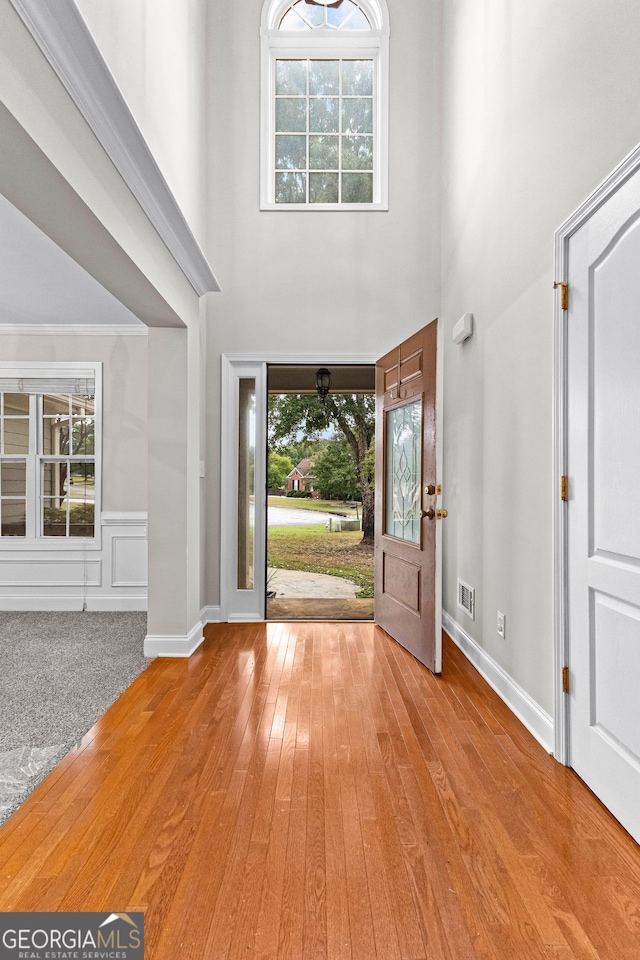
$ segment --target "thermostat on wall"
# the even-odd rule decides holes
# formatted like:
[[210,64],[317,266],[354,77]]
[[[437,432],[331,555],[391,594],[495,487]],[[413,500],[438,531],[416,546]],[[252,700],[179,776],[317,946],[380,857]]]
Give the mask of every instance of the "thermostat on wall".
[[470,337],[473,331],[473,313],[465,313],[453,328],[453,341],[457,344],[461,343]]

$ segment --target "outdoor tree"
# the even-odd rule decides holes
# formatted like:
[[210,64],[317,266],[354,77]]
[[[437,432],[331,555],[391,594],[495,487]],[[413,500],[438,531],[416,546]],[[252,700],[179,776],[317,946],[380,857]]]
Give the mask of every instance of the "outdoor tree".
[[278,452],[290,458],[294,467],[302,460],[306,458],[313,459],[323,445],[324,441],[296,441],[298,442],[288,443],[284,445],[278,443]]
[[374,543],[374,483],[369,471],[363,469],[363,464],[375,433],[375,397],[368,394],[330,394],[323,402],[317,395],[288,394],[269,396],[269,434],[271,447],[288,443],[317,440],[332,427],[342,433],[353,458],[355,473],[362,501],[363,527],[363,543]]
[[268,489],[279,489],[285,486],[287,476],[291,473],[295,465],[292,461],[289,456],[278,452],[274,450],[270,450],[268,456],[268,462],[267,466],[268,476]]
[[313,460],[313,466],[314,484],[327,499],[334,498],[348,500],[360,495],[360,487],[356,473],[354,459],[349,446],[343,435],[338,435],[327,442],[324,447]]
[[362,474],[373,486],[375,478],[375,439],[372,440],[362,463]]

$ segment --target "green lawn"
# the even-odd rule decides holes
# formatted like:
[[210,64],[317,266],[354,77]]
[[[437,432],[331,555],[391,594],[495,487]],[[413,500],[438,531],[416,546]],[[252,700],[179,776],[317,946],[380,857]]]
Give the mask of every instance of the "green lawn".
[[342,533],[329,533],[323,524],[295,527],[273,527],[268,529],[267,560],[269,566],[285,569],[306,571],[327,574],[351,580],[359,587],[358,597],[374,597],[374,567],[373,546],[361,546],[362,533],[358,531],[349,531]]
[[[335,501],[290,497],[268,496],[268,507],[282,507],[331,513],[351,518],[356,518],[356,510],[350,508],[349,502],[341,501]],[[359,518],[362,514],[361,504],[358,503],[357,512]]]

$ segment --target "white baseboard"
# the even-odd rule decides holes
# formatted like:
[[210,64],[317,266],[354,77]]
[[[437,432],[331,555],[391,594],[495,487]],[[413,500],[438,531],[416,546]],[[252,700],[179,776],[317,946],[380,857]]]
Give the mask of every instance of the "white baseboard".
[[164,635],[146,635],[144,643],[144,653],[146,657],[170,657],[187,658],[191,656],[204,640],[202,622],[198,622],[187,635],[176,635],[172,636]]
[[545,711],[504,671],[450,615],[443,611],[442,618],[442,626],[456,644],[483,677],[542,746],[551,754],[554,750],[554,727],[553,718]]
[[87,596],[85,600],[80,596],[48,595],[42,596],[25,594],[20,596],[11,596],[3,595],[0,599],[0,611],[82,611],[85,603],[87,611],[147,611],[147,596],[101,596]]
[[210,623],[218,623],[223,622],[221,605],[208,605],[203,607],[200,614],[200,618],[203,624]]
[[148,607],[148,600],[146,595],[138,596],[97,596],[87,598],[87,610],[92,611],[147,611]]

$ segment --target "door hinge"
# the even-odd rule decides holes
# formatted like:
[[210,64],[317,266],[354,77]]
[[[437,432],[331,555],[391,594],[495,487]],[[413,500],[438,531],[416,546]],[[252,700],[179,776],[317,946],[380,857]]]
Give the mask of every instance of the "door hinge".
[[568,282],[562,281],[556,281],[553,286],[555,290],[559,286],[561,289],[561,310],[568,310],[568,295],[569,289]]
[[570,693],[570,675],[569,666],[562,667],[562,687],[563,693]]
[[561,478],[561,500],[565,502],[569,500],[569,479],[567,475],[563,475]]

